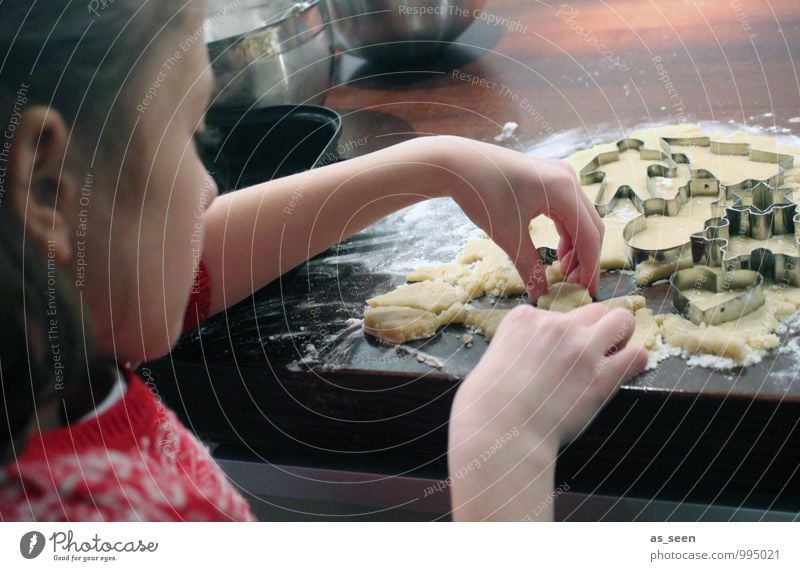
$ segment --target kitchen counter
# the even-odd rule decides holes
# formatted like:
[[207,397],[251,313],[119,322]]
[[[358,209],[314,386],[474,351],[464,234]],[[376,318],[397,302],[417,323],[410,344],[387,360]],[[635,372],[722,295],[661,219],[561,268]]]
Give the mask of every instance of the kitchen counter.
[[[337,61],[336,82],[325,102],[345,119],[338,148],[347,159],[420,134],[448,133],[492,142],[507,121],[519,124],[513,136],[498,144],[546,156],[561,156],[595,142],[614,140],[641,124],[710,121],[761,126],[767,133],[800,128],[800,82],[793,62],[800,54],[800,15],[793,1],[710,3],[697,7],[679,0],[645,4],[637,1],[552,3],[490,0],[485,8],[501,25],[479,20],[451,47],[429,63],[393,68],[375,66],[345,55]],[[358,321],[366,298],[402,284],[404,273],[417,265],[449,261],[475,230],[450,201],[440,200],[399,212],[288,274],[185,338],[169,358],[151,364],[144,370],[156,380],[162,395],[186,422],[226,458],[434,481],[446,477],[446,423],[454,391],[487,346],[481,337],[465,348],[460,325],[448,327],[433,339],[408,344],[409,349],[390,348],[362,335]],[[626,385],[578,440],[561,452],[556,480],[576,493],[800,511],[800,382],[800,361],[790,352],[771,354],[756,366],[726,371],[687,367],[685,361],[674,357]],[[601,299],[634,290],[630,276],[609,273],[602,278]],[[668,290],[664,285],[647,289],[648,307],[669,312]],[[443,364],[439,369],[426,364],[431,356]]]

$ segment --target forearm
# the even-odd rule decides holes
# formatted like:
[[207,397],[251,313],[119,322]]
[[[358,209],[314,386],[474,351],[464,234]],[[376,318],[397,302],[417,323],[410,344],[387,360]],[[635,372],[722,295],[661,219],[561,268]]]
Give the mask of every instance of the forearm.
[[445,196],[445,174],[437,159],[440,151],[432,137],[410,141],[360,157],[240,190],[217,198],[206,212],[204,256],[213,285],[211,309],[212,314],[239,301],[292,268],[395,211],[426,199]]
[[453,515],[454,521],[477,521],[484,520],[507,521],[553,521],[553,511],[555,468],[557,448],[540,439],[527,427],[514,427],[506,430],[484,429],[470,435],[459,429],[451,431],[448,455]]

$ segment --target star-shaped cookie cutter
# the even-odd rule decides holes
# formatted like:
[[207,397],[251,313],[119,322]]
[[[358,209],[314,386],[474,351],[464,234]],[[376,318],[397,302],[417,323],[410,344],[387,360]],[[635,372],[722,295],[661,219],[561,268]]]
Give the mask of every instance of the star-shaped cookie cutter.
[[796,212],[796,205],[793,199],[793,189],[785,187],[775,187],[764,181],[749,179],[737,185],[725,187],[726,197],[721,200],[719,205],[725,209],[725,217],[731,221],[735,235],[748,235],[756,240],[766,240],[776,234],[786,234],[792,232],[794,227],[793,219]]

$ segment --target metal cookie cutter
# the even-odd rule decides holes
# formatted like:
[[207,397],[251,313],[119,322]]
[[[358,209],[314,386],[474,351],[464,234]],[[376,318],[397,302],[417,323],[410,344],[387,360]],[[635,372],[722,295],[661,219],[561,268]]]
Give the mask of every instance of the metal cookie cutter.
[[[661,138],[671,151],[673,146],[678,147],[708,147],[712,154],[721,155],[744,156],[755,162],[775,164],[779,167],[776,175],[762,181],[776,188],[783,184],[783,175],[784,171],[793,167],[794,156],[789,155],[753,149],[749,143],[738,143],[715,141],[708,137],[699,137],[683,138],[666,137]],[[714,177],[713,173],[705,169],[693,169],[689,159],[684,153],[671,153],[672,159],[678,163],[689,165],[693,179],[696,172],[699,177]]]
[[[686,242],[668,248],[652,249],[639,248],[631,244],[633,237],[648,228],[647,218],[655,213],[665,216],[676,216],[682,207],[694,197],[703,196],[720,197],[720,184],[718,180],[711,178],[698,178],[689,180],[686,184],[680,187],[673,199],[654,198],[646,200],[647,204],[641,215],[628,222],[623,230],[623,238],[628,250],[628,256],[634,267],[644,261],[655,261],[661,263],[677,262],[691,250],[691,241],[688,236]],[[711,203],[712,213],[716,213],[721,216],[724,210],[724,205],[719,200]]]
[[[750,313],[764,304],[763,277],[760,273],[748,270],[717,271],[699,267],[681,270],[673,274],[670,279],[673,299],[673,307],[682,315],[696,324],[716,325],[738,319]],[[734,297],[716,304],[706,309],[699,308],[685,292],[700,289],[720,293],[736,290],[744,290]]]
[[[630,245],[631,237],[647,228],[647,216],[655,214],[675,217],[683,206],[694,196],[720,196],[720,183],[709,173],[697,172],[669,198],[653,196],[657,194],[654,177],[677,179],[679,174],[678,164],[672,159],[669,146],[663,138],[659,139],[659,149],[647,148],[643,140],[628,138],[616,142],[617,150],[600,153],[580,171],[580,181],[583,186],[600,183],[599,189],[594,200],[594,207],[601,216],[607,216],[617,208],[619,204],[629,200],[641,215],[630,221],[623,231],[623,237],[628,247],[628,255],[634,266],[645,259],[665,263],[679,260],[690,247],[688,237],[686,242],[675,247],[656,250],[643,250]],[[614,189],[607,186],[606,175],[603,166],[620,160],[621,153],[630,150],[637,150],[642,161],[651,161],[655,163],[647,166],[646,189],[650,197],[644,198],[638,195],[630,185],[622,185]]]
[[762,181],[747,180],[738,185],[725,187],[728,196],[724,200],[726,204],[732,197],[733,203],[725,208],[725,217],[730,220],[734,235],[747,235],[757,240],[766,240],[777,234],[786,234],[792,232],[794,227],[793,221],[796,211],[796,205],[793,200],[793,190],[789,188],[777,188]]
[[[719,200],[711,203],[712,219],[725,217],[734,220],[740,234],[750,234],[756,240],[767,239],[769,232],[787,230],[791,227],[796,208],[788,190],[777,188],[783,184],[785,170],[793,167],[793,156],[789,155],[756,150],[746,143],[730,143],[714,141],[707,137],[683,138],[661,138],[663,147],[669,150],[673,146],[708,146],[712,154],[746,156],[752,161],[778,165],[777,174],[764,180],[748,179],[732,185],[723,185],[711,170],[694,168],[684,153],[670,153],[674,165],[685,164],[689,167],[690,178],[686,184],[680,187],[673,199],[663,199],[653,198],[634,203],[642,215],[629,222],[624,229],[623,237],[628,249],[628,254],[634,266],[643,261],[663,263],[676,262],[685,256],[688,248],[694,249],[690,235],[686,242],[672,247],[654,250],[638,248],[631,244],[632,237],[647,228],[647,217],[653,214],[673,216],[694,196],[719,196]],[[652,176],[674,177],[677,170],[661,169],[659,174],[652,174],[648,167],[648,190]]]
[[631,200],[639,212],[650,211],[654,213],[662,208],[663,199],[657,198],[641,198],[630,185],[622,185],[615,189],[609,188],[606,181],[606,174],[602,168],[606,164],[620,161],[621,153],[631,150],[639,151],[640,161],[656,163],[647,166],[647,190],[651,196],[654,187],[652,181],[652,177],[666,177],[673,178],[677,176],[677,166],[666,149],[647,149],[642,140],[626,138],[616,142],[617,150],[600,153],[580,170],[580,179],[581,185],[601,184],[593,202],[596,209],[600,216],[605,216],[612,212],[621,201]]
[[[754,216],[763,216],[764,220],[758,220],[754,224],[745,217],[728,216],[724,218],[713,218],[706,221],[704,230],[691,236],[693,263],[721,267],[727,271],[744,269],[758,272],[777,283],[789,284],[793,287],[800,287],[800,242],[798,236],[800,229],[800,213],[796,213],[796,205],[792,204],[792,209],[785,209],[785,216],[792,214],[791,219],[787,225],[780,217],[771,216],[769,211]],[[729,242],[732,237],[741,236],[751,237],[757,240],[763,240],[780,235],[791,235],[796,254],[788,254],[761,247],[752,249],[749,254],[728,257]],[[756,235],[764,237],[758,239]]]

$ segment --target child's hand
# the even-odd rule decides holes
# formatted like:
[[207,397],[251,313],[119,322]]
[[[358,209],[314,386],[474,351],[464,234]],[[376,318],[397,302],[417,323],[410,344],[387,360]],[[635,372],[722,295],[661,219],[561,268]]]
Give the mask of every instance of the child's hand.
[[626,345],[634,329],[634,317],[629,311],[622,309],[608,310],[603,304],[590,304],[567,313],[551,312],[525,305],[514,308],[501,323],[489,348],[460,388],[456,400],[461,409],[470,401],[467,413],[471,418],[478,416],[487,421],[498,415],[507,423],[512,417],[516,422],[533,426],[541,436],[563,445],[580,432],[623,380],[641,371],[647,364],[647,352],[642,346]]
[[563,161],[536,158],[491,144],[455,137],[433,137],[427,139],[444,153],[443,166],[454,175],[447,181],[451,196],[473,222],[484,230],[513,259],[534,303],[547,289],[544,268],[528,231],[529,221],[543,214],[554,221],[560,237],[558,255],[567,281],[582,283],[596,296],[599,273],[598,260],[605,228],[595,209],[583,191],[572,167]]
[[[454,508],[459,519],[482,519],[489,516],[504,519],[522,519],[553,490],[553,466],[558,448],[576,437],[589,423],[622,381],[641,371],[648,360],[644,347],[626,344],[634,329],[633,316],[624,309],[609,310],[601,304],[591,304],[567,313],[546,312],[527,305],[514,309],[501,323],[489,348],[459,389],[452,406],[449,436],[449,458]],[[496,443],[504,434],[508,441],[500,448]],[[544,511],[539,514],[546,518],[550,512]],[[464,469],[471,465],[477,469]],[[476,463],[475,458],[485,459]]]

